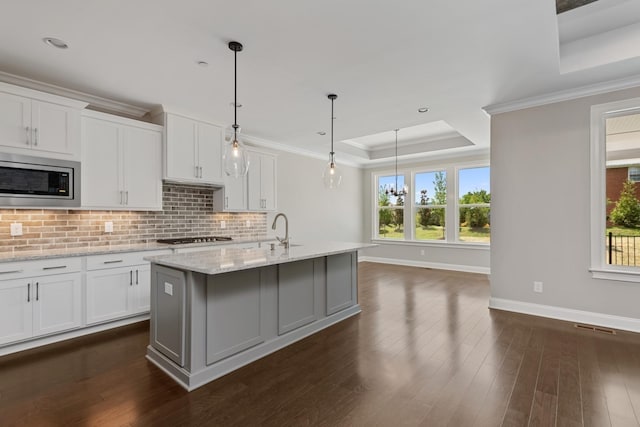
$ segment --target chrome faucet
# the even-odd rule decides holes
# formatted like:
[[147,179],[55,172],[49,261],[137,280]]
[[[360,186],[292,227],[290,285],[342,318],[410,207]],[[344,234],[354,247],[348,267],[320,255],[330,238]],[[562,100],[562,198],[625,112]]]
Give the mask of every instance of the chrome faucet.
[[288,249],[289,247],[289,239],[288,224],[288,220],[287,216],[283,213],[278,213],[275,217],[272,225],[272,229],[276,231],[276,225],[277,219],[281,216],[284,218],[285,222],[285,237],[283,238],[276,236],[276,238],[280,243],[282,245],[286,248]]

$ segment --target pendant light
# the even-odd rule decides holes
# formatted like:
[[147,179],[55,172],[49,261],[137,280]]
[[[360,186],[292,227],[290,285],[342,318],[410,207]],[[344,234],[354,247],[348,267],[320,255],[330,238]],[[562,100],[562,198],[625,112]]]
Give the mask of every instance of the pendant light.
[[230,41],[227,47],[234,52],[234,122],[229,133],[229,143],[226,142],[223,157],[224,170],[227,176],[238,178],[246,175],[249,167],[248,155],[246,149],[241,141],[240,128],[237,123],[237,110],[238,106],[237,97],[237,53],[243,50],[243,45],[236,41]]
[[408,188],[406,183],[401,190],[398,190],[398,133],[399,129],[395,129],[395,187],[385,189],[385,193],[392,196],[397,197],[405,197],[408,193]]
[[329,154],[329,161],[323,173],[323,182],[326,189],[334,189],[338,188],[342,180],[342,176],[335,162],[334,141],[334,101],[338,96],[335,94],[329,94],[328,97],[331,101],[331,150]]

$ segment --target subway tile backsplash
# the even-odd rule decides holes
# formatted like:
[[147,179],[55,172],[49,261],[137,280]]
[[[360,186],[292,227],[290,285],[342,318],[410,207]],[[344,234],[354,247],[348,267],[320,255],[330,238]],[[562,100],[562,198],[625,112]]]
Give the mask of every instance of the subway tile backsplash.
[[[208,236],[209,235],[230,236],[235,239],[263,238],[267,234],[265,213],[213,213],[213,189],[179,184],[163,184],[163,211],[101,211],[29,209],[0,209],[0,253],[13,252],[98,247],[149,243],[161,238]],[[19,222],[23,224],[23,236],[10,237],[10,223]],[[104,233],[104,221],[113,221],[114,233]],[[225,229],[220,228],[220,221],[225,221]],[[251,224],[247,228],[247,220]]]

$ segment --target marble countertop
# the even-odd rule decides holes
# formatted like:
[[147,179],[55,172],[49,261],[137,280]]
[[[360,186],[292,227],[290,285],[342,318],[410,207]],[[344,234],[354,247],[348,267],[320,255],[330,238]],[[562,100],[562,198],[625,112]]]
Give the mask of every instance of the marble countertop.
[[219,247],[201,251],[189,253],[144,257],[144,259],[160,265],[207,274],[216,274],[272,265],[343,253],[376,246],[376,244],[343,242],[315,242],[311,243],[295,244],[287,249],[277,244],[272,252],[269,247],[245,249],[230,247]]
[[81,256],[100,255],[130,252],[153,251],[166,249],[170,250],[183,248],[200,247],[219,247],[247,243],[254,243],[277,242],[274,238],[265,237],[258,239],[241,239],[230,241],[207,242],[171,245],[162,243],[153,242],[137,244],[119,245],[92,246],[80,248],[50,249],[34,251],[6,252],[0,253],[0,263],[5,262],[27,261],[32,260]]

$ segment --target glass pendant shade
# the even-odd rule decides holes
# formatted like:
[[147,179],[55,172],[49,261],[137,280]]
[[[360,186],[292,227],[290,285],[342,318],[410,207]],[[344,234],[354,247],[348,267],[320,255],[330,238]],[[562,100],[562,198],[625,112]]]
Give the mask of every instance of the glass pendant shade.
[[239,128],[234,128],[230,130],[229,135],[228,142],[225,143],[225,147],[223,155],[223,164],[226,175],[235,178],[241,177],[247,174],[249,165],[248,153],[244,145],[243,145]]
[[330,156],[329,162],[327,164],[323,172],[323,182],[326,189],[334,189],[338,188],[342,180],[342,175],[336,164],[333,156]]

